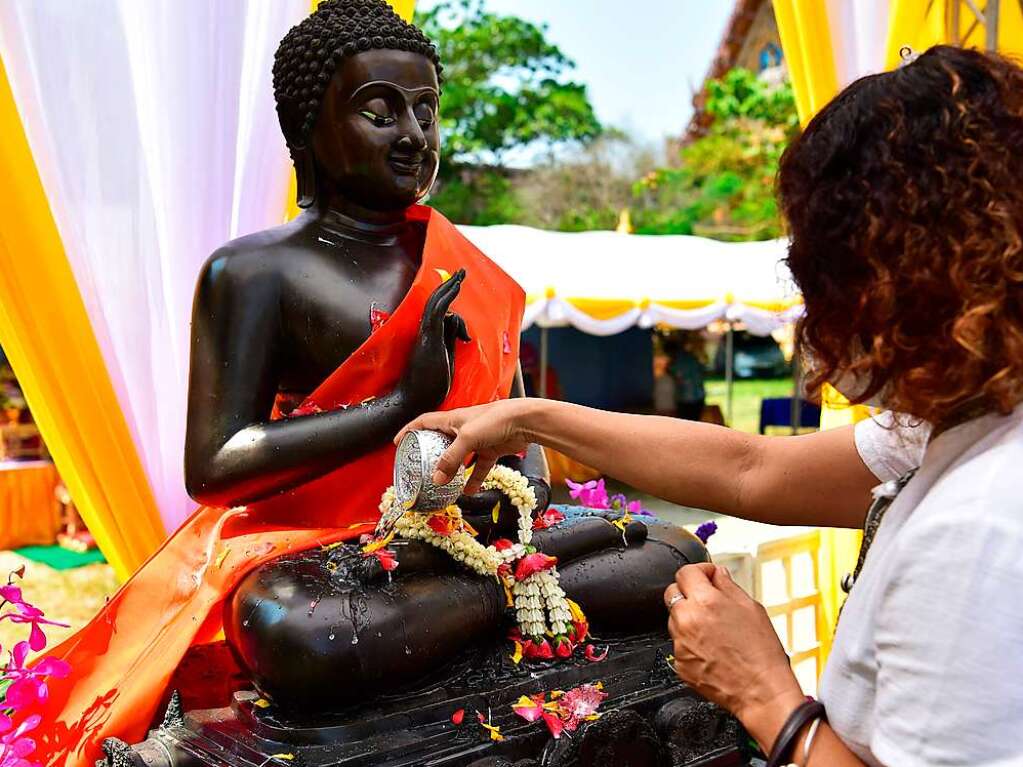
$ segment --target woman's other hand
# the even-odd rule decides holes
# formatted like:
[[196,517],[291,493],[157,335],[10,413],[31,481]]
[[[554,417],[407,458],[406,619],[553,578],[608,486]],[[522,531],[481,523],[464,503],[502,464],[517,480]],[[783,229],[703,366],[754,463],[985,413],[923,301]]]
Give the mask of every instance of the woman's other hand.
[[481,484],[500,457],[525,452],[530,440],[522,427],[523,417],[529,407],[530,400],[517,398],[463,409],[425,414],[412,421],[394,439],[398,444],[407,432],[417,430],[432,430],[442,432],[453,438],[453,442],[438,461],[433,481],[437,485],[447,484],[470,456],[475,456],[475,466],[464,490],[465,495],[472,495],[478,492]]
[[673,642],[674,667],[679,678],[707,698],[733,713],[764,748],[769,750],[789,713],[805,699],[765,609],[742,590],[732,579],[726,568],[708,563],[685,565],[676,574],[675,581],[665,590],[665,602],[670,614],[668,626]]

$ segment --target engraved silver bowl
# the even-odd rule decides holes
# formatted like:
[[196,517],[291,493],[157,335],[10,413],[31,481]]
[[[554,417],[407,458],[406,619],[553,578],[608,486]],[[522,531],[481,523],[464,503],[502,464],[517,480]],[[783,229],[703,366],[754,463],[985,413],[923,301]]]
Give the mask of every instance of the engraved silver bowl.
[[452,443],[452,439],[442,433],[429,430],[408,432],[399,445],[395,459],[393,481],[397,503],[404,509],[410,508],[420,511],[429,511],[446,508],[455,502],[461,495],[466,482],[466,471],[461,465],[453,479],[445,485],[434,485],[432,478],[440,457]]

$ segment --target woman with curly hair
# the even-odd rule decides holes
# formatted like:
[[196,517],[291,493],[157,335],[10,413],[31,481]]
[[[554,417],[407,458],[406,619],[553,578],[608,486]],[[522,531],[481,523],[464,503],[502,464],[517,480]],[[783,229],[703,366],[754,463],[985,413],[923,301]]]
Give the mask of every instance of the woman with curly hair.
[[799,437],[757,437],[706,424],[601,412],[563,403],[517,399],[419,418],[408,427],[440,429],[456,437],[436,479],[443,480],[471,454],[481,469],[532,441],[546,444],[643,490],[682,503],[764,523],[865,528],[865,542],[821,683],[820,702],[805,700],[764,609],[740,591],[722,567],[694,564],[681,569],[665,593],[678,676],[737,716],[770,757],[769,765],[1023,765],[1023,601],[1017,595],[1023,574],[1023,211],[1023,69],[996,55],[938,46],[896,71],[867,77],[850,85],[814,118],[782,158],[778,188],[791,235],[789,265],[805,299],[806,312],[798,335],[814,388],[829,380],[854,402],[880,405],[885,413],[855,426]]

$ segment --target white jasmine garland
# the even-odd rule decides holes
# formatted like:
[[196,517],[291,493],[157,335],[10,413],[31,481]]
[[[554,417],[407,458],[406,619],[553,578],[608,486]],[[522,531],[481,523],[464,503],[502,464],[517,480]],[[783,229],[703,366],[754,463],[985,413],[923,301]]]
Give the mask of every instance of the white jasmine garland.
[[[510,591],[517,622],[523,638],[530,638],[539,643],[547,636],[565,637],[572,626],[572,615],[567,598],[558,582],[559,576],[555,567],[532,573],[521,581],[499,571],[503,565],[514,572],[515,563],[536,550],[531,547],[533,528],[532,513],[537,504],[535,493],[522,473],[505,466],[495,465],[481,485],[481,490],[499,490],[518,511],[518,542],[501,550],[480,543],[464,520],[458,507],[453,505],[444,510],[424,513],[410,510],[400,517],[394,527],[395,535],[408,540],[422,540],[446,552],[456,560],[475,572],[500,578]],[[392,510],[396,502],[393,485],[383,493],[379,507],[382,515]],[[438,515],[446,519],[452,531],[444,536],[429,526],[430,520]]]

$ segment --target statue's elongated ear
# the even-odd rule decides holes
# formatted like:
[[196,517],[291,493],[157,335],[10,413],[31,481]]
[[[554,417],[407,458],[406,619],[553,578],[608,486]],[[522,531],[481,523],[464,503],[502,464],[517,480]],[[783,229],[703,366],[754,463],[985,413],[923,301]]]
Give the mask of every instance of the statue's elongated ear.
[[290,146],[289,150],[295,167],[297,184],[297,207],[304,209],[311,207],[316,202],[316,178],[315,161],[312,147],[307,144],[299,146]]

